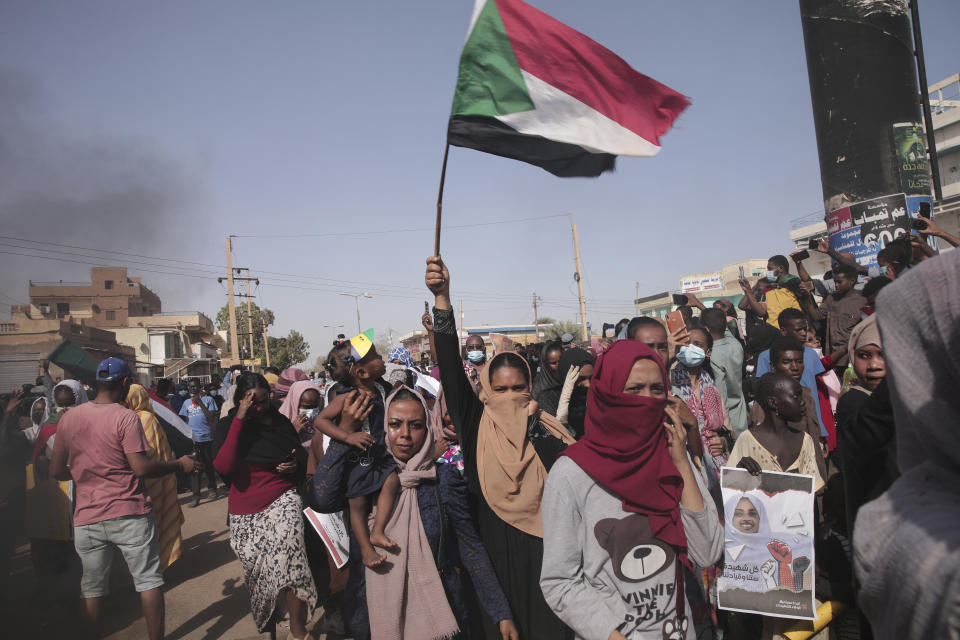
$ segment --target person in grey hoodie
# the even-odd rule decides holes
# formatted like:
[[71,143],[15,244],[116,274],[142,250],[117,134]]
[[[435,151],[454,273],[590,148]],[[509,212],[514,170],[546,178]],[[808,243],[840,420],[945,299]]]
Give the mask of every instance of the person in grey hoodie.
[[584,438],[567,448],[548,474],[542,502],[544,552],[540,583],[545,599],[557,616],[585,640],[692,640],[696,635],[683,584],[683,565],[711,566],[720,559],[723,549],[723,532],[714,503],[686,452],[686,432],[674,408],[676,401],[668,397],[669,382],[663,363],[652,349],[635,340],[618,341],[598,358],[588,395]]
[[960,635],[960,481],[960,322],[960,250],[921,262],[882,290],[876,304],[895,425],[897,463],[901,475],[884,494],[859,508],[853,538],[854,564],[860,587],[858,602],[877,640],[957,639]]

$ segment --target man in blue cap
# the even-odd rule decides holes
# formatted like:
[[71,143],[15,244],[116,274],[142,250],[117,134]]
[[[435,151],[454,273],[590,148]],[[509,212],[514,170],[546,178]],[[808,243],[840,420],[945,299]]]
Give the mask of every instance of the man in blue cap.
[[110,572],[115,549],[120,549],[139,593],[150,640],[160,640],[164,634],[163,578],[159,564],[158,534],[150,500],[140,478],[158,477],[179,471],[190,474],[200,466],[190,455],[170,462],[148,460],[148,447],[138,415],[124,405],[129,386],[136,381],[126,362],[117,358],[108,358],[99,364],[96,374],[97,395],[94,400],[81,405],[64,414],[59,423],[50,466],[50,476],[60,480],[73,480],[76,487],[74,522],[75,546],[83,567],[81,588],[90,635],[95,637],[102,599],[108,592]]

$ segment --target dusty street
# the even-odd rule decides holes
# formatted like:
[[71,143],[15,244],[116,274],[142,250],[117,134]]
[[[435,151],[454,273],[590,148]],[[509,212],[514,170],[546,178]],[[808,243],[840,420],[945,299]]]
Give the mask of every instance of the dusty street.
[[[269,634],[259,634],[250,615],[248,593],[242,579],[242,570],[230,547],[226,516],[227,500],[225,495],[215,500],[205,498],[198,508],[189,508],[189,493],[179,495],[186,519],[183,528],[183,556],[165,573],[166,635],[167,640],[241,640],[269,638]],[[10,638],[69,639],[76,637],[75,631],[80,612],[79,599],[72,605],[51,602],[45,595],[39,594],[27,544],[20,544],[17,549],[11,574],[11,619]],[[114,565],[111,593],[104,602],[101,630],[104,638],[111,640],[140,640],[146,638],[146,627],[142,618],[139,600],[122,560],[118,557]],[[287,636],[286,626],[281,624],[276,637],[282,640]],[[338,638],[342,636],[326,636],[314,630],[314,638]],[[319,613],[311,621],[311,628],[316,626]]]

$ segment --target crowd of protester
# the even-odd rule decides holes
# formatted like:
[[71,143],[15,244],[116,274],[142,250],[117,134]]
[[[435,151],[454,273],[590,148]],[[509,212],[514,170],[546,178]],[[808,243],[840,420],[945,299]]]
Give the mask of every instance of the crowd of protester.
[[[834,262],[830,274],[814,281],[803,266],[804,255],[774,256],[757,282],[741,280],[742,300],[718,299],[709,307],[688,293],[672,324],[652,317],[623,318],[598,342],[578,344],[572,335],[537,344],[487,343],[477,334],[461,339],[451,304],[449,270],[438,255],[427,259],[425,282],[436,303],[421,319],[430,345],[419,366],[402,345],[383,356],[364,335],[335,341],[321,372],[234,369],[207,382],[159,380],[152,390],[139,385],[125,362],[110,358],[99,364],[94,386],[42,376],[37,385],[8,397],[0,431],[0,570],[5,579],[16,535],[28,537],[38,582],[65,598],[82,595],[86,627],[94,637],[116,548],[127,562],[152,639],[164,637],[163,572],[181,556],[179,485],[199,505],[203,477],[213,500],[227,486],[227,522],[258,630],[271,630],[285,616],[293,639],[307,638],[315,610],[325,610],[316,630],[372,639],[499,638],[503,639],[912,638],[958,637],[957,584],[958,425],[960,389],[960,251],[936,256],[923,242],[891,242],[878,257],[881,269],[867,270],[821,243]],[[816,495],[814,584],[817,601],[834,605],[822,625],[719,609],[716,588],[726,563],[724,521],[738,520],[733,536],[745,544],[766,516],[746,498],[723,501],[719,484],[724,467],[812,476]],[[337,563],[303,508],[342,516],[350,539],[347,564]]]

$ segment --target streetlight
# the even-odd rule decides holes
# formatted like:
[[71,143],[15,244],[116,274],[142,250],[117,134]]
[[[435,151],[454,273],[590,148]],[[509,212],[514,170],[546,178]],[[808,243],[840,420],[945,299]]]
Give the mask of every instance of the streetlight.
[[358,334],[362,332],[360,317],[359,306],[359,297],[371,298],[374,296],[367,292],[360,294],[352,294],[343,292],[339,292],[339,295],[350,297],[353,297],[355,300],[358,328]]
[[[339,328],[343,328],[345,326],[342,324],[338,324],[336,325],[322,325],[322,328],[331,328],[335,330]],[[332,342],[336,342],[334,339]]]

